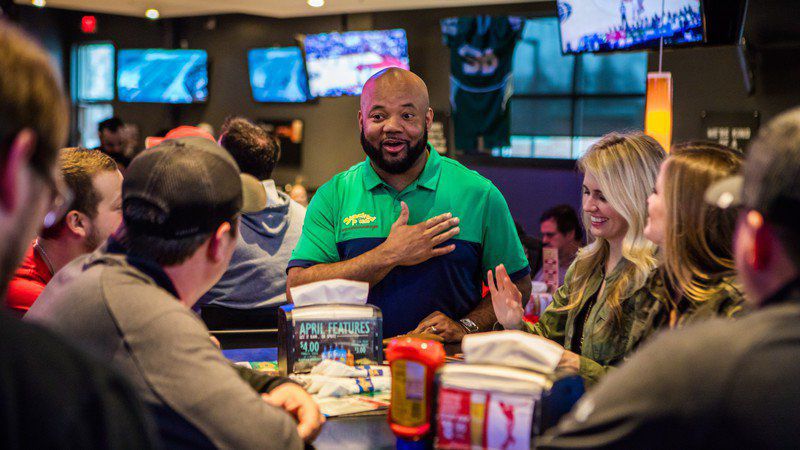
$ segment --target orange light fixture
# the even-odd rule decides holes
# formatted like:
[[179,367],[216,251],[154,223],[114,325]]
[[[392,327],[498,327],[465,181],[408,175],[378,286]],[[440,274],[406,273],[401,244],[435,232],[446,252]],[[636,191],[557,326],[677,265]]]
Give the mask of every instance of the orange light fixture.
[[672,78],[670,72],[650,72],[647,76],[646,103],[645,114],[645,133],[658,141],[668,153],[671,145],[673,119],[672,114]]

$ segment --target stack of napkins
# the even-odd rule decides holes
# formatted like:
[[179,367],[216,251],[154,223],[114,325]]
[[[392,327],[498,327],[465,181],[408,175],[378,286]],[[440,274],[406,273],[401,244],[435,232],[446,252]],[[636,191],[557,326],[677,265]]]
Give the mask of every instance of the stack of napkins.
[[564,351],[563,347],[545,338],[520,331],[502,331],[486,333],[470,334],[465,336],[462,343],[462,348],[466,363],[472,364],[495,365],[530,370],[547,374],[552,373],[560,361]]
[[298,307],[327,304],[354,304],[361,305],[366,304],[369,288],[369,284],[365,282],[341,279],[331,279],[307,284],[290,288],[293,304]]
[[391,378],[389,366],[357,366],[353,367],[334,360],[324,360],[311,369],[311,374],[294,374],[290,377],[301,384],[311,394],[321,397],[340,397],[352,394],[372,392],[387,391],[391,389]]

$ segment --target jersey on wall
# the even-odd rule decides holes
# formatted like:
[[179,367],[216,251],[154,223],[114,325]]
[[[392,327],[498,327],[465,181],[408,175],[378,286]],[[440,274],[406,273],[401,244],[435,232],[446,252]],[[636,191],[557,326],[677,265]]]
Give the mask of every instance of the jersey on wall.
[[441,25],[444,42],[451,50],[451,85],[450,98],[455,130],[455,145],[457,149],[470,152],[510,145],[510,129],[508,104],[513,88],[511,74],[513,54],[516,43],[520,38],[524,22],[523,18],[512,16],[476,16],[472,17],[447,18],[441,21]]

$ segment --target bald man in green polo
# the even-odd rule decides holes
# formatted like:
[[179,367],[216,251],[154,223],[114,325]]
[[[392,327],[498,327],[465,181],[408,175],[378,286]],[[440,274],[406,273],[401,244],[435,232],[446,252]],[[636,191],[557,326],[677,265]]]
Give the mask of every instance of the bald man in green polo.
[[453,160],[439,155],[427,141],[427,132],[433,120],[426,84],[416,74],[399,68],[389,68],[375,74],[364,85],[358,115],[362,146],[367,156],[366,160],[335,176],[318,190],[309,205],[302,234],[288,267],[288,287],[329,279],[340,278],[370,282],[369,302],[383,311],[384,336],[389,337],[413,331],[423,331],[440,335],[446,342],[460,342],[465,333],[489,330],[496,320],[490,300],[481,298],[481,283],[487,271],[503,263],[525,298],[530,296],[530,271],[507,205],[502,195],[490,181]]

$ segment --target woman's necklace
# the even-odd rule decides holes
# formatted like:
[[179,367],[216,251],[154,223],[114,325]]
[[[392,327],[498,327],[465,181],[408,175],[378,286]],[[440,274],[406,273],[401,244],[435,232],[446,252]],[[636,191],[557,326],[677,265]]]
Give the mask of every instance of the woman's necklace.
[[34,243],[34,249],[39,252],[40,255],[47,266],[49,270],[51,275],[54,275],[54,271],[53,266],[43,247],[39,244],[39,239],[37,238]]

